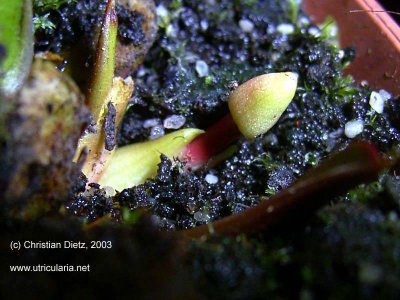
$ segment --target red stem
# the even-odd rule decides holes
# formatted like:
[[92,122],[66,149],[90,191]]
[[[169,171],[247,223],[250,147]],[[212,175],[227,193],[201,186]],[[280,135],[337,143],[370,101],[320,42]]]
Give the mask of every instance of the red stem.
[[181,159],[188,162],[188,166],[195,168],[206,164],[212,157],[226,149],[231,143],[239,138],[241,134],[230,114],[228,114],[216,123],[209,127],[205,133],[197,137],[189,144],[186,147],[181,154]]

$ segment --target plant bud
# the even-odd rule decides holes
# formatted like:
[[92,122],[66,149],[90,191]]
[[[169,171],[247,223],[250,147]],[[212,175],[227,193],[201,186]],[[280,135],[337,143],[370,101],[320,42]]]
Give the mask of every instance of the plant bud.
[[298,74],[291,72],[285,72],[283,73],[273,73],[261,75],[251,79],[238,87],[230,96],[228,102],[230,111],[233,119],[241,132],[246,138],[251,139],[266,132],[274,125],[285,110],[293,98],[297,87]]

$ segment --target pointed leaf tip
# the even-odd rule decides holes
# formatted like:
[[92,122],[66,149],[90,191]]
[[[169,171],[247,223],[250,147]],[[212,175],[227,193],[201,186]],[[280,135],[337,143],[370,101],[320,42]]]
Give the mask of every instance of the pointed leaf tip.
[[288,72],[271,73],[258,76],[253,78],[239,86],[230,96],[228,102],[230,111],[234,121],[243,135],[247,138],[251,139],[266,132],[274,125],[290,103],[294,96],[297,87],[298,77],[298,73]]

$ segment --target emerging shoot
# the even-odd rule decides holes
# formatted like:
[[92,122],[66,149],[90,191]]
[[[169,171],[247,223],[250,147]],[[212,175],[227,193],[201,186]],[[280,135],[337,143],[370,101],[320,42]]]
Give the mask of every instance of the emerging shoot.
[[232,142],[237,139],[242,135],[248,139],[252,139],[261,134],[265,133],[274,125],[290,103],[296,92],[298,76],[296,73],[288,72],[283,73],[273,73],[261,75],[251,79],[238,87],[230,96],[228,100],[229,107],[231,114],[226,116],[207,130],[206,133],[200,136],[185,148],[180,157],[184,159],[194,168],[205,164],[209,161],[211,157],[219,153],[223,150]]
[[112,187],[119,190],[143,183],[147,179],[155,175],[160,154],[165,154],[170,158],[177,157],[186,162],[188,167],[195,168],[205,165],[214,157],[219,154],[242,135],[250,139],[266,132],[274,125],[290,103],[296,91],[298,75],[294,73],[287,72],[261,75],[250,80],[238,87],[229,98],[229,106],[231,113],[212,126],[204,133],[197,129],[186,129],[172,133],[154,141],[135,144],[123,147],[117,150],[104,175],[100,180],[100,184]]
[[104,101],[107,97],[112,85],[112,80],[114,76],[115,60],[115,53],[117,36],[118,24],[115,8],[115,0],[109,0],[106,9],[96,50],[96,54],[94,66],[94,73],[87,97],[88,105],[93,115],[93,123],[98,123],[104,111],[106,103]]
[[290,103],[294,96],[296,90],[298,74],[290,72],[283,73],[272,73],[258,76],[246,82],[238,87],[230,96],[228,102],[230,111],[233,119],[241,132],[246,138],[251,139],[266,132],[274,125]]
[[81,171],[87,176],[90,182],[97,182],[107,166],[109,158],[113,155],[115,148],[115,141],[116,131],[121,121],[128,102],[133,92],[134,85],[133,80],[129,77],[125,80],[119,77],[114,78],[115,58],[115,52],[118,26],[115,8],[115,0],[109,0],[106,9],[101,29],[95,56],[94,73],[88,93],[87,98],[88,105],[93,115],[93,122],[85,134],[80,140],[74,161],[78,161],[82,155],[87,155]]

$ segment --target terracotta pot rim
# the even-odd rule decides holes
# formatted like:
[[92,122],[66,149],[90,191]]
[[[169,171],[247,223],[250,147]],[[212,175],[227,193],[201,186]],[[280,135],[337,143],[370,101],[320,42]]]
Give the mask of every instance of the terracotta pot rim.
[[303,0],[303,9],[311,16],[312,20],[318,23],[322,22],[327,16],[332,16],[337,22],[339,29],[339,38],[341,47],[346,47],[355,46],[357,54],[355,61],[346,70],[346,74],[350,74],[359,82],[366,80],[374,88],[379,89],[383,88],[395,95],[400,95],[400,27],[395,21],[376,0]]

